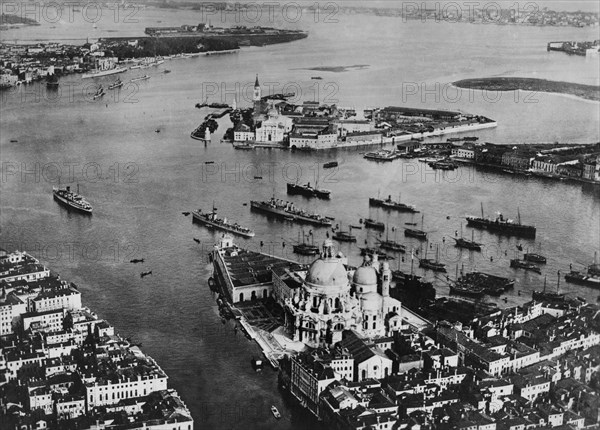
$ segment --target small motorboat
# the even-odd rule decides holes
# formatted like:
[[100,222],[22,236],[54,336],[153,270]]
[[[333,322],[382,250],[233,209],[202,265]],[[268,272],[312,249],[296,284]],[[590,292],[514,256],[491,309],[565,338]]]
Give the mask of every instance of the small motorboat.
[[152,274],[152,271],[147,271],[149,272],[142,272],[140,275],[141,278],[143,278],[147,276]]
[[200,240],[196,238],[193,238],[193,239],[196,243],[200,244]]
[[135,264],[136,263],[143,263],[144,261],[143,257],[142,259],[134,259],[130,260],[130,262]]
[[185,216],[189,216],[190,214],[190,212],[183,212],[181,213]]
[[271,411],[275,418],[280,419],[281,417],[281,415],[277,408],[273,405],[271,407]]

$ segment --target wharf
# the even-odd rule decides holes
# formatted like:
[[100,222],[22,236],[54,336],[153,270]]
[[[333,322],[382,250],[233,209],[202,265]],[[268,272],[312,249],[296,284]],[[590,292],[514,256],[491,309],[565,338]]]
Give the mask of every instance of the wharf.
[[585,178],[570,176],[565,176],[532,170],[521,170],[502,165],[478,162],[474,160],[458,158],[452,157],[452,160],[463,165],[470,165],[483,170],[493,170],[499,173],[522,176],[533,177],[577,183],[590,184],[599,186],[600,182],[591,180]]
[[[273,287],[272,278],[270,270],[274,268],[288,267],[295,271],[304,267],[293,261],[259,252],[243,250],[233,246],[214,251],[210,254],[213,264],[213,276],[221,297],[227,298],[227,306],[251,339],[259,345],[265,357],[274,368],[278,367],[279,360],[291,350],[298,350],[301,346],[274,333],[282,329],[282,317],[275,305],[270,306],[267,290],[271,291]],[[243,298],[245,294],[249,294],[251,301],[242,302],[238,299]]]

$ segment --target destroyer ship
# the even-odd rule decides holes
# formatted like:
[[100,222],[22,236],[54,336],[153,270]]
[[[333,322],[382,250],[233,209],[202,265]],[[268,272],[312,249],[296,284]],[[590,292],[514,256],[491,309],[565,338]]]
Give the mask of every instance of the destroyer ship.
[[251,201],[251,208],[277,217],[295,221],[303,222],[321,226],[331,226],[334,218],[324,216],[314,213],[310,213],[304,210],[296,208],[292,202],[284,201],[273,197],[268,201]]
[[466,217],[467,225],[476,228],[486,229],[503,234],[535,238],[536,234],[536,227],[521,224],[520,218],[520,214],[518,211],[518,218],[516,222],[513,220],[504,218],[502,214],[498,213],[497,217],[494,220],[484,217],[483,212],[483,204],[481,207],[481,217],[469,216]]
[[329,199],[331,191],[326,189],[323,189],[311,186],[310,181],[308,184],[302,185],[291,183],[287,183],[287,193],[291,195],[299,194],[308,197],[316,197],[324,199]]
[[251,229],[243,227],[236,223],[229,223],[226,218],[218,218],[214,206],[211,212],[205,213],[200,209],[192,212],[193,221],[204,225],[210,227],[225,231],[249,238],[255,236],[255,233]]
[[393,201],[390,194],[387,199],[376,198],[373,197],[369,198],[369,202],[370,206],[379,207],[386,209],[399,211],[404,212],[418,213],[419,212],[414,205],[410,205],[406,204],[400,202],[400,198],[398,201]]
[[53,187],[53,193],[54,199],[60,203],[68,207],[88,214],[92,214],[92,206],[79,194],[79,184],[78,186],[78,192],[75,193],[70,190],[70,186],[66,186],[66,188],[61,188]]

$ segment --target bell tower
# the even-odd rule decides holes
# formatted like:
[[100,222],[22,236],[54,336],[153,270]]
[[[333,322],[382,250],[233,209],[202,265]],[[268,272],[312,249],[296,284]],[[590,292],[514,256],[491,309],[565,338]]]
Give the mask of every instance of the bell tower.
[[255,104],[261,100],[261,90],[258,77],[258,75],[257,73],[254,87],[253,100]]

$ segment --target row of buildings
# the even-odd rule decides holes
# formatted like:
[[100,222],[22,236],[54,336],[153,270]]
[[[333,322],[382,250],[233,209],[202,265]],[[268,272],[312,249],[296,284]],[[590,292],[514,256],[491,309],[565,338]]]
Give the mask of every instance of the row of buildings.
[[127,340],[116,334],[113,326],[82,305],[81,295],[76,286],[53,274],[33,257],[23,252],[16,251],[11,253],[2,252],[0,256],[0,420],[3,429],[53,429],[72,428],[102,430],[109,429],[141,428],[159,430],[193,430],[193,420],[187,408],[174,390],[168,387],[168,377],[156,362]]
[[600,182],[600,144],[590,145],[579,145],[561,146],[553,145],[541,146],[521,145],[517,146],[485,144],[486,145],[468,145],[458,146],[452,149],[452,156],[458,159],[468,160],[477,164],[500,167],[513,171],[532,172],[549,176],[554,176],[584,179],[588,181]]
[[[596,428],[600,420],[600,396],[598,390],[600,379],[600,308],[589,305],[562,309],[557,317],[550,314],[552,306],[532,302],[521,308],[509,309],[475,322],[472,328],[442,322],[429,332],[417,332],[406,327],[386,342],[373,342],[352,331],[344,331],[342,340],[331,347],[322,347],[293,356],[283,361],[280,373],[280,382],[290,396],[333,429],[451,429],[518,430],[536,428],[578,429]],[[549,342],[544,343],[544,333],[551,334]]]
[[312,150],[392,143],[418,138],[470,131],[497,126],[495,122],[488,118],[459,112],[397,107],[364,110],[364,119],[357,119],[355,110],[341,108],[335,105],[328,105],[313,101],[307,101],[300,105],[293,105],[284,100],[263,97],[259,81],[257,75],[253,94],[252,121],[239,121],[234,125],[233,134],[234,143],[283,145],[293,149]]

